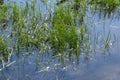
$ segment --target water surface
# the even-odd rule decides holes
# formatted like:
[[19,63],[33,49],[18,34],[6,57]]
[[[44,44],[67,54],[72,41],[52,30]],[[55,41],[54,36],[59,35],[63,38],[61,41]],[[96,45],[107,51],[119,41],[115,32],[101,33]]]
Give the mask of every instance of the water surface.
[[[91,51],[89,58],[85,58],[84,53],[80,55],[78,60],[72,60],[66,59],[66,66],[65,66],[56,58],[54,59],[50,56],[52,56],[52,52],[43,54],[38,54],[38,52],[33,50],[31,53],[32,54],[20,54],[14,53],[11,58],[10,61],[10,63],[6,65],[7,66],[3,68],[1,63],[0,65],[0,80],[119,80],[120,78],[120,55],[119,50],[120,42],[120,34],[119,36],[120,30],[120,20],[115,18],[107,18],[109,17],[104,18],[100,18],[97,13],[93,15],[93,14],[87,16],[93,17],[90,20],[86,18],[84,19],[87,24],[88,22],[89,29],[94,37],[92,39],[93,43],[92,46],[94,47],[95,51]],[[108,37],[109,31],[111,35],[110,45],[108,49],[105,49],[100,46],[104,46],[103,41],[107,35]],[[45,8],[43,6],[43,12],[46,12]],[[95,47],[94,43],[97,39],[97,42]],[[89,15],[89,11],[85,13]],[[3,33],[1,32],[0,32],[1,34]],[[92,25],[91,23],[92,21]]]

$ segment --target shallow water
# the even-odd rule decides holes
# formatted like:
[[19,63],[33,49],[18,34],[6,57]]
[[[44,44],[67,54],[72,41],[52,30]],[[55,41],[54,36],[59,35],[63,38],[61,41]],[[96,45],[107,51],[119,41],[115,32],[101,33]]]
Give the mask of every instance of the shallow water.
[[[57,60],[59,59],[53,59],[51,58],[52,54],[48,54],[48,53],[38,55],[36,51],[34,51],[30,54],[18,54],[14,53],[11,58],[9,64],[7,64],[5,68],[2,68],[2,64],[0,64],[0,80],[119,80],[120,78],[120,55],[119,50],[120,50],[119,46],[120,46],[120,24],[120,20],[119,20],[115,18],[114,19],[110,18],[102,19],[102,18],[100,19],[97,14],[92,16],[93,19],[92,20],[94,23],[94,27],[89,20],[85,19],[87,23],[91,24],[90,27],[92,34],[93,35],[97,34],[98,40],[98,45],[103,45],[102,42],[105,36],[107,36],[110,31],[112,37],[110,45],[110,47],[108,50],[102,51],[101,47],[97,46],[95,48],[96,51],[95,52],[91,52],[89,59],[85,59],[84,56],[85,55],[80,55],[79,58],[78,62],[76,61],[70,61],[66,60],[67,62],[66,66],[64,68],[64,65]],[[115,43],[112,43],[113,40],[114,42],[114,34],[117,38],[115,41]],[[94,38],[93,41],[95,40]],[[93,45],[94,47],[94,44]]]

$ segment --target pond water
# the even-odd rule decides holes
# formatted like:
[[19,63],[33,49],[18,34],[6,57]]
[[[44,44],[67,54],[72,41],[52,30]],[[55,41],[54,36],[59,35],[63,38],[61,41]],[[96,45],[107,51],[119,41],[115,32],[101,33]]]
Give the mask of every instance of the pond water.
[[[90,30],[92,35],[95,36],[97,36],[98,44],[95,47],[94,42],[92,45],[95,49],[94,53],[93,50],[87,59],[85,56],[81,54],[78,60],[73,60],[69,61],[69,59],[66,59],[67,63],[65,65],[67,66],[64,66],[56,57],[55,59],[51,58],[52,54],[52,52],[43,54],[38,54],[38,52],[33,50],[31,53],[32,54],[18,54],[16,53],[12,54],[11,58],[10,59],[10,63],[4,65],[6,66],[4,68],[1,62],[0,65],[0,80],[119,80],[120,78],[120,52],[119,54],[120,46],[120,33],[120,20],[112,17],[112,18],[105,17],[107,18],[103,19],[105,18],[100,18],[98,14],[97,13],[91,16],[91,15],[88,16],[93,17],[89,20],[86,18],[84,19],[86,23],[88,23],[90,27],[89,30]],[[102,42],[107,35],[108,37],[109,31],[111,35],[111,39],[109,45],[110,45],[108,50],[107,48],[104,52],[98,45],[103,45]],[[95,40],[96,37],[91,38],[94,39],[91,41],[95,42],[96,38]],[[87,14],[91,13],[88,10]],[[20,1],[22,0],[18,0]],[[92,25],[91,23],[92,21]]]

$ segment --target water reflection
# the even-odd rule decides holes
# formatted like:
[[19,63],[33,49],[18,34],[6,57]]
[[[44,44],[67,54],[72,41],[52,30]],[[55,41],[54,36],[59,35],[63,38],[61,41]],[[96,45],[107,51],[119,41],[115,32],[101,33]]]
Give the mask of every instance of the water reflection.
[[[54,66],[55,62],[54,64],[55,61],[51,61],[43,62],[40,61],[40,63],[45,65],[43,68],[41,65],[37,65],[35,64],[36,62],[34,54],[30,55],[31,56],[26,55],[25,54],[23,59],[23,56],[19,56],[19,58],[16,56],[14,55],[11,59],[11,61],[18,60],[16,61],[8,67],[7,66],[4,70],[0,71],[1,75],[0,78],[3,80],[8,80],[6,79],[13,80],[17,80],[15,79],[22,80],[39,80],[41,79],[46,80],[50,79],[49,80],[80,80],[78,79],[85,80],[89,80],[87,79],[93,80],[97,80],[95,79],[102,80],[108,80],[113,79],[118,80],[120,75],[120,72],[119,65],[120,67],[119,60],[120,55],[119,55],[117,50],[113,49],[111,50],[111,54],[106,55],[102,55],[98,53],[97,52],[95,56],[88,61],[86,62],[83,57],[84,56],[80,56],[80,63],[78,64],[76,64],[76,62],[69,63],[66,67],[61,67],[61,65],[57,63]],[[13,59],[16,58],[17,57],[17,59]],[[37,71],[36,68],[36,66],[37,67]]]

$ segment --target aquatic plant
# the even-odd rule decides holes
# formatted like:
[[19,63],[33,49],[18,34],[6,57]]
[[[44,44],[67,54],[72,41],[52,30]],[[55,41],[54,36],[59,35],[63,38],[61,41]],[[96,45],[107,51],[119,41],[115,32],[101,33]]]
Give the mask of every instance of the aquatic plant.
[[6,4],[2,4],[4,5],[0,5],[0,28],[3,29],[5,28],[8,22],[8,20],[10,16],[9,11],[8,13],[9,6]]
[[0,57],[2,57],[2,59],[7,58],[8,57],[7,46],[2,36],[0,36]]
[[105,40],[104,41],[104,47],[105,49],[110,47],[110,42],[111,36],[110,32],[109,32]]
[[19,5],[18,5],[14,2],[13,6],[12,7],[12,19],[14,24],[16,21],[18,21],[20,13],[19,10]]
[[[56,52],[61,53],[63,57],[64,56],[66,56],[66,54],[67,53],[64,52],[69,51],[70,51],[70,53],[68,52],[69,55],[71,55],[71,51],[72,49],[72,52],[73,50],[72,54],[74,54],[73,52],[77,53],[75,52],[79,51],[77,52],[79,53],[80,43],[80,39],[78,31],[78,27],[75,26],[72,16],[70,11],[65,10],[64,8],[59,8],[61,9],[55,9],[54,16],[53,15],[53,20],[52,24],[53,24],[50,34],[50,40],[52,44],[53,48],[53,50],[54,48]],[[63,54],[62,53],[65,53],[65,54]],[[82,36],[84,36],[83,34]],[[81,33],[82,35],[82,32]]]
[[89,2],[93,8],[93,5],[95,9],[100,11],[100,13],[103,13],[105,17],[106,16],[111,16],[112,13],[116,11],[120,4],[120,1],[118,0],[90,0],[90,2]]

